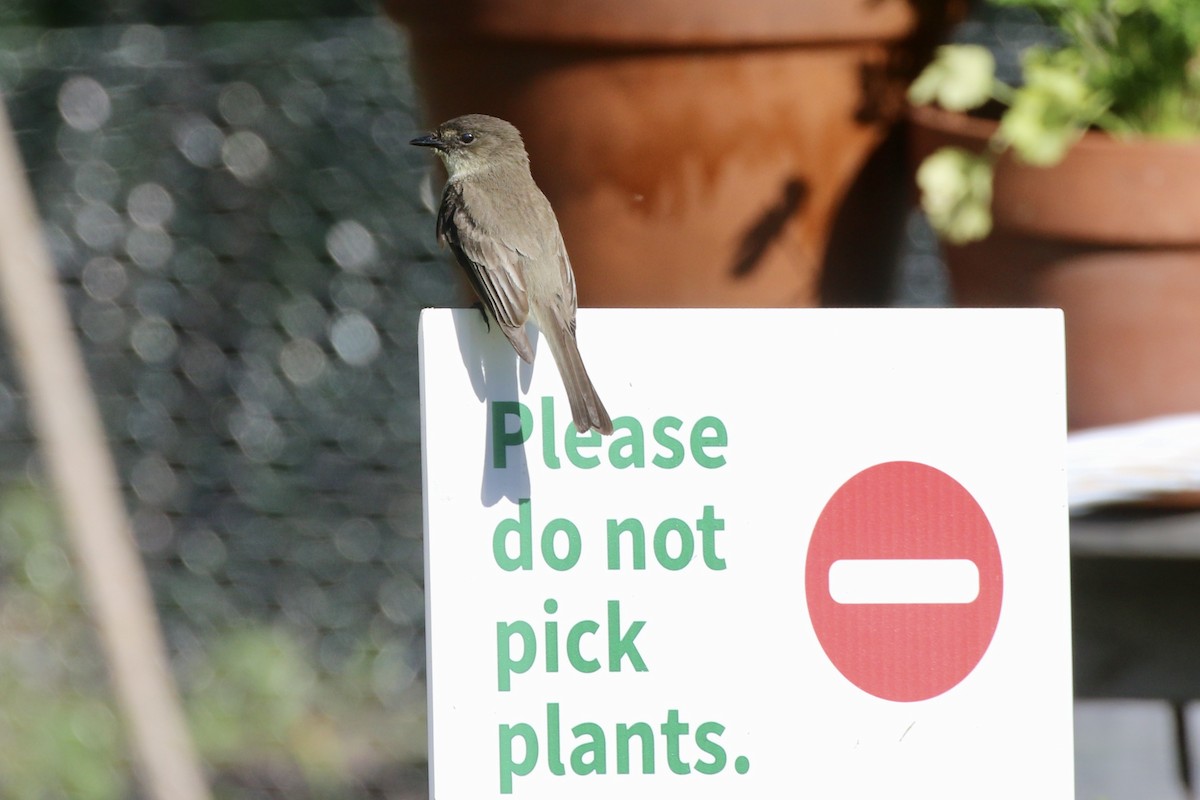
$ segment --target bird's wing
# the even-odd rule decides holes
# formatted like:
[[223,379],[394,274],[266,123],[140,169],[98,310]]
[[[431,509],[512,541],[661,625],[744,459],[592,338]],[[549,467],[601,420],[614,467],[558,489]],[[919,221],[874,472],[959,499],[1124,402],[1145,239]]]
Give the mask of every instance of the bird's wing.
[[[552,311],[557,319],[574,333],[577,304],[576,286],[571,264],[556,216],[548,200],[528,174],[516,175],[509,173],[503,181],[510,186],[525,184],[517,193],[525,199],[518,207],[512,205],[502,211],[503,215],[516,223],[507,227],[502,236],[504,243],[521,257],[523,270],[536,270],[537,280],[542,284],[534,293],[543,297],[553,295]],[[501,193],[494,191],[469,193],[468,199],[472,207],[492,203]],[[500,215],[501,209],[494,209],[488,218]],[[523,272],[528,283],[534,281],[529,272]]]
[[573,272],[568,254],[560,232],[557,237],[557,254],[564,293],[561,298],[564,318],[573,335],[575,331],[577,304],[577,292]]
[[521,266],[522,257],[519,252],[479,225],[477,217],[471,213],[471,206],[487,200],[478,196],[468,199],[464,197],[465,187],[460,183],[449,183],[444,191],[437,223],[437,237],[451,248],[479,298],[523,359],[532,362],[532,349],[523,328],[529,314],[528,299]]

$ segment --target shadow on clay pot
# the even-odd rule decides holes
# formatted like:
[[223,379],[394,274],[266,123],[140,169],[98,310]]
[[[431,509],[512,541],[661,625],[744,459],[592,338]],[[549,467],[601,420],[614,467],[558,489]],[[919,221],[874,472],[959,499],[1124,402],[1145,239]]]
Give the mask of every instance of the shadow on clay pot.
[[768,249],[779,240],[792,217],[801,212],[809,193],[809,188],[803,180],[796,176],[785,180],[779,201],[765,211],[756,223],[750,226],[743,237],[731,270],[732,275],[739,278],[750,275],[760,264]]

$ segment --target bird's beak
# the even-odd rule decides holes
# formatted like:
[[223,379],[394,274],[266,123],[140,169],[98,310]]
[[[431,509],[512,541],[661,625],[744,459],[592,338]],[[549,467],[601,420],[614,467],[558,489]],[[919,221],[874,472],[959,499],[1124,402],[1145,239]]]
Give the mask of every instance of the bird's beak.
[[415,138],[410,141],[410,144],[415,146],[430,147],[443,151],[445,147],[441,140],[431,133],[426,135]]

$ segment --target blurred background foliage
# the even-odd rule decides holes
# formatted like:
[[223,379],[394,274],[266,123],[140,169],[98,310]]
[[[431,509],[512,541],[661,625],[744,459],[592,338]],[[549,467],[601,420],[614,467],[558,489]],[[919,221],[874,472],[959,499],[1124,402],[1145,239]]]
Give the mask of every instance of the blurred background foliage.
[[[422,127],[402,36],[395,26],[351,3],[230,5],[111,4],[69,15],[66,3],[0,4],[0,82],[105,421],[193,732],[219,798],[424,797],[424,639],[416,325],[421,307],[459,303],[454,271],[436,249],[428,197],[429,159],[405,143]],[[138,796],[106,674],[28,426],[28,412],[7,344],[0,336],[0,798],[114,800]],[[242,21],[282,9],[295,18]],[[160,25],[146,19],[203,23]]]

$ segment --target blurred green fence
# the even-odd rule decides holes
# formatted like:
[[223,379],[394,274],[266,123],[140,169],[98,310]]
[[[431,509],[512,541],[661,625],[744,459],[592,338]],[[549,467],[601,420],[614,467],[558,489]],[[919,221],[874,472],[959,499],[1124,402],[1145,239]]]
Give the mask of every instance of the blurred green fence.
[[[263,23],[182,28],[0,29],[0,79],[116,454],[194,732],[220,797],[423,797],[424,703],[419,426],[416,325],[421,306],[453,304],[458,297],[452,271],[436,253],[431,212],[418,194],[429,161],[406,142],[420,128],[401,35],[383,20],[359,19],[315,24]],[[135,791],[96,647],[31,442],[21,388],[6,348],[0,355],[0,798],[131,798]]]

